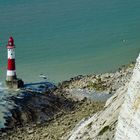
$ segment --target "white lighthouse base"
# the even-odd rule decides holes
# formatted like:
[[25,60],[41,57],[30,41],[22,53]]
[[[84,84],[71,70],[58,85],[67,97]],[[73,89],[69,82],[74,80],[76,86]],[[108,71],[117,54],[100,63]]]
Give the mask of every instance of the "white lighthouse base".
[[23,88],[24,86],[24,81],[21,79],[20,79],[16,78],[18,79],[14,79],[11,81],[7,81],[6,79],[6,84],[9,88],[20,89],[18,88]]

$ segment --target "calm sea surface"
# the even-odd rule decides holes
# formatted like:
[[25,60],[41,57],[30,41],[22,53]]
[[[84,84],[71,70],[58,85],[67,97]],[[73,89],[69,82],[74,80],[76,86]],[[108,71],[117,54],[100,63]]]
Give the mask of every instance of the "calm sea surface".
[[87,74],[113,71],[123,64],[126,64],[136,59],[140,50],[140,0],[65,0],[36,0],[32,1],[26,0],[0,0],[0,80],[2,83],[0,91],[1,96],[0,101],[0,125],[3,126],[3,114],[12,105],[7,103],[3,100],[7,92],[2,86],[5,80],[7,60],[7,55],[6,44],[8,39],[11,35],[14,37],[16,46],[16,63],[17,73],[19,77],[23,78],[25,82],[33,82],[43,80],[38,76],[41,74],[46,74],[50,81],[58,82],[80,74]]
[[39,79],[39,74],[46,74],[50,80],[56,82],[64,80],[79,74],[86,74],[112,71],[116,69],[122,64],[126,64],[133,60],[137,57],[140,50],[140,0],[74,0],[36,0],[32,1],[26,0],[1,0],[0,3],[0,67],[0,75],[1,81],[5,80],[7,60],[7,51],[5,46],[10,35],[14,36],[16,47],[16,67],[18,76],[23,78],[27,82],[32,82]]

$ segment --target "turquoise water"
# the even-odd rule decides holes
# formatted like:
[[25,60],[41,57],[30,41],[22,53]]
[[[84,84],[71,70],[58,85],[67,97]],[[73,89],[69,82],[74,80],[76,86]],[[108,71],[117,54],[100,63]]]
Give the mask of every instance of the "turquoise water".
[[56,82],[64,80],[76,75],[81,74],[99,73],[102,72],[113,71],[123,64],[126,64],[136,59],[140,50],[140,15],[139,17],[140,9],[140,1],[138,0],[91,0],[36,0],[32,1],[26,0],[1,0],[0,3],[0,67],[0,73],[1,81],[5,81],[7,58],[7,54],[5,45],[10,35],[14,36],[16,47],[16,64],[18,76],[23,78],[27,82],[31,82],[41,80],[38,75],[42,73],[47,75],[50,80]]

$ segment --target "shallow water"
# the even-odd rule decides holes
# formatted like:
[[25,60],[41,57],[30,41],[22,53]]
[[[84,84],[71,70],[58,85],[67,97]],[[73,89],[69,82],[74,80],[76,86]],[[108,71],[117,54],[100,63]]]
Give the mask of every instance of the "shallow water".
[[82,99],[86,98],[92,101],[98,102],[102,101],[100,102],[106,102],[108,98],[109,99],[112,95],[113,94],[109,94],[108,91],[102,91],[104,92],[100,91],[100,93],[98,90],[98,92],[94,90],[90,90],[90,91],[86,89],[73,89],[68,91],[71,92],[69,94],[74,98],[78,100],[84,100]]

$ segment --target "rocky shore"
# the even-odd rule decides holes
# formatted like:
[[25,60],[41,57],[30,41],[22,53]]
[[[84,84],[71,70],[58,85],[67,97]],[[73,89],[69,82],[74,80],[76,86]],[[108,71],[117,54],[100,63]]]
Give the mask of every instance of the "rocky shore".
[[[125,85],[130,80],[132,73],[133,67],[134,69],[135,62],[133,62],[128,65],[124,65],[115,72],[109,73],[100,74],[84,75],[86,76],[80,75],[78,76],[70,79],[69,81],[65,81],[61,83],[58,84],[58,90],[62,92],[60,93],[64,93],[65,96],[76,100],[82,99],[86,96],[84,94],[83,98],[77,98],[75,92],[73,95],[73,93],[76,89],[77,93],[79,90],[81,94],[82,91],[86,92],[87,90],[92,95],[97,95],[101,93],[107,94],[111,94],[111,97],[116,91],[116,90]],[[89,100],[91,97],[90,95]]]
[[[124,66],[114,73],[97,74],[82,76],[82,75],[72,78],[68,81],[63,82],[58,84],[57,88],[48,93],[32,93],[24,92],[24,98],[18,98],[14,96],[9,99],[14,101],[16,105],[15,109],[11,110],[12,116],[7,116],[6,120],[7,120],[6,124],[7,128],[1,130],[0,135],[0,139],[7,140],[16,140],[20,139],[25,140],[52,140],[65,139],[68,134],[75,126],[78,122],[103,109],[104,109],[105,102],[111,95],[112,97],[118,88],[125,86],[125,84],[129,82],[134,67],[134,63]],[[107,98],[102,99],[105,94]]]

